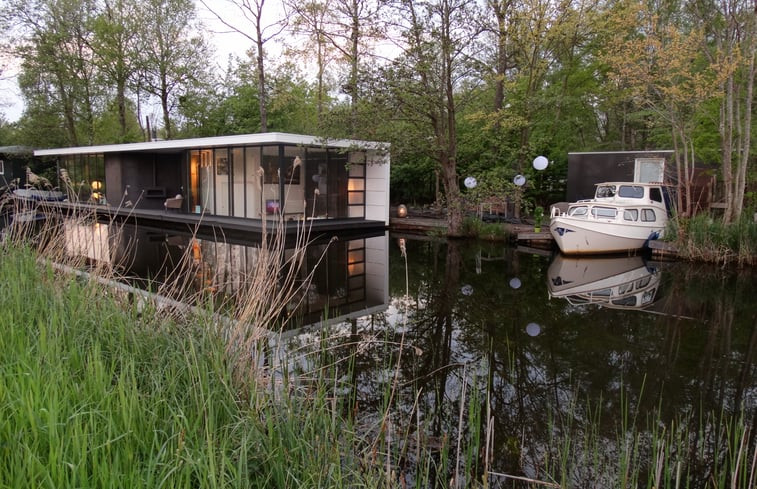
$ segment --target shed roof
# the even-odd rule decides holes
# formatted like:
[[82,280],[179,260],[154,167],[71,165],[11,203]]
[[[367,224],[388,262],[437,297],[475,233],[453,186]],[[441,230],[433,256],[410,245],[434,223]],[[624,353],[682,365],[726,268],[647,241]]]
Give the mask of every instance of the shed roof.
[[389,143],[343,139],[331,139],[320,137],[277,132],[184,139],[152,141],[135,143],[100,145],[35,150],[34,155],[39,156],[72,155],[79,154],[132,152],[178,152],[189,149],[266,144],[287,144],[339,148],[381,149],[388,150]]
[[10,146],[0,146],[0,154],[15,155],[32,155],[33,149],[29,147],[17,145]]
[[674,153],[674,150],[641,150],[637,151],[629,150],[625,150],[621,151],[600,151],[578,152],[569,152],[568,155],[585,155],[596,154],[598,155],[603,154],[616,154],[620,155],[625,154],[670,154]]

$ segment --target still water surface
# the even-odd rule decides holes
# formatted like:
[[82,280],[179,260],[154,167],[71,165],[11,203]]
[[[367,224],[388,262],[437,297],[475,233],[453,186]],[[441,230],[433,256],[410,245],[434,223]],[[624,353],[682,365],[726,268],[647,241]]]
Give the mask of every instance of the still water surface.
[[[336,364],[350,354],[355,366],[341,393],[349,392],[367,434],[376,429],[389,392],[394,400],[391,429],[410,446],[396,470],[412,472],[412,445],[441,446],[480,424],[481,441],[490,432],[489,471],[541,478],[559,450],[593,462],[575,466],[570,477],[575,481],[601,486],[604,476],[591,467],[599,459],[621,459],[625,441],[632,432],[645,432],[651,424],[673,430],[674,422],[687,424],[694,435],[705,425],[704,416],[743,416],[745,424],[757,425],[757,274],[752,270],[738,272],[697,264],[652,261],[639,257],[570,259],[557,254],[530,254],[502,244],[436,240],[382,234],[313,245],[305,267],[319,265],[297,306],[288,309],[292,322],[282,342],[293,349],[320,341]],[[159,279],[190,249],[197,265],[194,287],[232,296],[255,259],[257,247],[249,243],[220,243],[162,231],[124,228],[131,244],[107,250],[106,258],[128,264],[128,273]],[[701,486],[712,474],[715,440],[689,457],[691,487]],[[320,320],[326,314],[332,319],[326,327]],[[579,443],[591,436],[595,444]],[[78,253],[95,253],[74,247]],[[754,450],[754,433],[748,440]]]

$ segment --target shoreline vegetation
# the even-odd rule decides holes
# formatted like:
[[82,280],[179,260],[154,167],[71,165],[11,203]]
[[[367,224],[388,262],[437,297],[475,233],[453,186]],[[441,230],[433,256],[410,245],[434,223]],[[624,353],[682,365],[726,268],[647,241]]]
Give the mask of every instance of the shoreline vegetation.
[[[663,241],[671,247],[665,253],[684,261],[709,263],[725,266],[747,267],[757,265],[757,222],[752,219],[750,213],[745,213],[740,219],[728,225],[719,219],[704,215],[698,215],[691,218],[678,218],[670,220]],[[517,240],[518,231],[533,229],[533,224],[509,222],[486,222],[478,216],[469,216],[464,221],[463,226],[465,237],[487,241],[506,242]],[[423,215],[423,221],[416,225],[418,231],[441,237],[445,236],[443,225],[433,222],[434,219],[443,219],[439,216],[412,209],[409,214],[411,218],[417,215]],[[401,225],[402,230],[409,230],[412,225]]]
[[[462,386],[453,409],[459,422],[442,436],[432,436],[415,407],[419,393],[398,386],[400,364],[421,354],[405,343],[376,340],[387,377],[376,409],[355,403],[350,349],[332,348],[329,327],[312,336],[309,347],[284,353],[268,350],[281,326],[276,314],[293,298],[294,287],[274,287],[297,266],[297,256],[282,269],[284,250],[275,238],[264,240],[259,271],[243,305],[233,313],[233,326],[217,321],[217,306],[207,301],[193,313],[178,311],[103,287],[101,281],[63,273],[50,262],[82,269],[84,262],[69,259],[53,228],[30,240],[8,233],[0,245],[0,325],[0,487],[189,487],[193,488],[240,487],[518,487],[647,487],[748,488],[757,483],[757,447],[753,421],[742,413],[689,413],[671,420],[641,414],[627,398],[616,420],[599,420],[592,405],[558,406],[550,406],[552,439],[548,446],[532,446],[528,439],[516,440],[517,448],[536,462],[507,475],[491,468],[497,457],[491,435],[494,421],[487,408],[489,397],[475,362],[461,368]],[[90,277],[119,279],[111,265],[89,268]],[[169,286],[158,290],[169,297],[173,289]]]

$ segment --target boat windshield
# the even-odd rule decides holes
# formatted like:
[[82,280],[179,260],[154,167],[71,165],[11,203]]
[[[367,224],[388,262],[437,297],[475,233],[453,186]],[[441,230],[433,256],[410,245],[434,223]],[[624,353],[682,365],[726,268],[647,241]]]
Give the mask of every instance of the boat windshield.
[[569,216],[576,217],[583,217],[587,216],[588,212],[588,207],[586,206],[576,206],[578,207],[573,207],[569,208],[568,213]]
[[644,194],[644,188],[641,186],[621,185],[618,191],[618,196],[625,198],[632,198],[639,199],[643,198]]
[[595,195],[596,198],[605,198],[614,197],[616,189],[614,185],[601,185],[597,187]]

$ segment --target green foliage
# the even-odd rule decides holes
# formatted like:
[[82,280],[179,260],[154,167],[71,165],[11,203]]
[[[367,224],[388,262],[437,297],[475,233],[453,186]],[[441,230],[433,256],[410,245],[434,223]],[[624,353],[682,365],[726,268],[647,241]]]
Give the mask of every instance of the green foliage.
[[138,121],[136,112],[128,100],[125,112],[125,127],[121,126],[117,101],[113,100],[107,107],[107,109],[96,117],[95,124],[94,143],[99,144],[126,143],[143,141],[145,137]]
[[544,211],[543,207],[537,205],[534,209],[533,215],[535,224],[537,226],[541,226],[544,215]]
[[13,125],[7,122],[4,117],[0,113],[0,146],[7,146],[15,144],[17,140],[14,135],[14,129]]
[[426,158],[419,160],[401,160],[391,166],[391,202],[404,203],[411,205],[424,205],[433,203],[435,200],[435,166],[433,162]]
[[489,241],[506,241],[510,239],[510,234],[504,224],[500,223],[487,223],[476,217],[468,217],[464,218],[463,225],[464,234],[468,237]]
[[[372,58],[371,46],[361,46],[359,58],[338,41],[342,57],[325,51],[322,92],[298,59],[312,46],[331,47],[303,22],[308,9],[322,22],[344,24],[345,12],[308,6],[285,33],[300,49],[286,49],[278,59],[265,59],[268,130],[391,142],[393,202],[429,203],[443,196],[436,195],[437,170],[454,165],[458,177],[473,175],[482,181],[491,173],[524,174],[529,182],[522,197],[528,206],[545,206],[564,199],[568,151],[664,149],[674,147],[674,135],[699,163],[722,164],[723,97],[716,88],[721,77],[735,72],[735,85],[742,88],[744,63],[732,67],[727,60],[738,59],[736,44],[731,54],[716,51],[722,42],[706,44],[710,59],[701,50],[700,34],[719,40],[730,29],[749,29],[750,10],[739,4],[729,25],[716,4],[692,13],[677,4],[666,4],[665,11],[648,17],[644,33],[627,3],[595,3],[589,9],[572,5],[538,5],[531,0],[519,3],[491,2],[475,16],[477,29],[472,31],[466,3],[455,4],[459,16],[442,20],[438,4],[381,3],[383,12],[399,21],[393,27],[406,36],[408,48],[388,59]],[[150,122],[168,137],[255,133],[261,128],[257,66],[249,60],[230,59],[225,81],[211,71],[214,58],[200,38],[193,2],[178,0],[98,2],[37,0],[9,0],[0,20],[21,62],[20,85],[26,109],[9,144],[49,147],[138,140],[142,135],[136,115],[165,110],[162,120]],[[364,40],[382,33],[384,14],[361,20],[355,35]],[[529,162],[539,154],[553,162],[545,172],[534,173]],[[754,170],[748,167],[746,206],[754,209]],[[451,36],[455,49],[445,52],[444,34]],[[422,18],[409,14],[412,6]],[[497,23],[507,18],[507,29]],[[306,31],[310,45],[300,37]]]
[[698,215],[689,219],[680,219],[672,220],[666,230],[666,239],[675,242],[680,255],[687,259],[713,262],[725,264],[735,263],[740,266],[753,264],[757,262],[757,225],[751,215],[743,214],[740,219],[732,223],[725,223],[720,219],[714,219],[706,215]]

